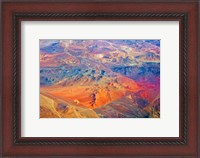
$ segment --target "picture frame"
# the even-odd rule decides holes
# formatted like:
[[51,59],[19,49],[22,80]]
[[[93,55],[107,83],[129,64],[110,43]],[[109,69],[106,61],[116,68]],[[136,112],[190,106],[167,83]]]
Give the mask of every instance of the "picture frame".
[[[151,156],[155,157],[168,156],[181,157],[185,156],[196,157],[200,156],[199,145],[199,123],[198,86],[198,16],[199,2],[191,1],[183,2],[179,1],[167,2],[167,1],[151,3],[147,2],[132,1],[122,2],[120,1],[115,3],[111,1],[101,2],[37,2],[16,2],[3,2],[2,5],[2,93],[2,155],[5,156],[129,156],[134,157]],[[21,126],[22,122],[21,109],[21,76],[21,47],[24,43],[21,43],[21,21],[179,21],[179,100],[179,137],[87,137],[21,137]]]

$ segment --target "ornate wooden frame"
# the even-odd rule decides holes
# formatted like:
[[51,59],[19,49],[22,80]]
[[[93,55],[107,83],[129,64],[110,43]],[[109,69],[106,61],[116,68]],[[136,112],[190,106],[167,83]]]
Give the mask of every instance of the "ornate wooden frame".
[[[2,67],[3,65],[2,85],[3,103],[2,101],[3,139],[3,155],[10,156],[28,155],[32,156],[37,155],[44,155],[87,156],[138,156],[197,156],[199,155],[198,148],[198,97],[197,80],[198,55],[197,36],[198,22],[197,18],[198,10],[198,2],[180,2],[176,5],[173,3],[149,3],[119,2],[115,3],[109,2],[86,2],[80,3],[69,2],[65,3],[51,2],[34,2],[30,3],[24,2],[3,2],[3,22],[2,26],[3,34],[3,42]],[[180,134],[179,138],[80,138],[22,138],[20,135],[21,132],[20,123],[21,118],[20,113],[20,90],[21,80],[20,69],[21,65],[20,58],[21,40],[20,33],[21,27],[20,22],[24,20],[178,20],[180,23],[180,75]],[[146,8],[150,8],[147,12]]]

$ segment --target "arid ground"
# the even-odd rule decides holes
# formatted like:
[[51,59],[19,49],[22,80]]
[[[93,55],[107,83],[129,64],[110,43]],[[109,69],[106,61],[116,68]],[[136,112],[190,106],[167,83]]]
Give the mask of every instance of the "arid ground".
[[45,40],[40,40],[40,118],[160,118],[160,40],[51,40],[47,39]]

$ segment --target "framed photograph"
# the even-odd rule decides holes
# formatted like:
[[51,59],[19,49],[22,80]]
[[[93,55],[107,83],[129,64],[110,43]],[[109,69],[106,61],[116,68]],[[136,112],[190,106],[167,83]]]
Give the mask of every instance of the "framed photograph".
[[199,1],[189,1],[181,2],[177,0],[177,3],[164,1],[155,3],[134,1],[130,2],[115,2],[110,1],[102,2],[41,2],[2,2],[2,113],[2,137],[3,156],[112,156],[125,156],[138,157],[149,156],[158,157],[165,156],[181,157],[188,156],[199,157],[198,77],[198,17]]

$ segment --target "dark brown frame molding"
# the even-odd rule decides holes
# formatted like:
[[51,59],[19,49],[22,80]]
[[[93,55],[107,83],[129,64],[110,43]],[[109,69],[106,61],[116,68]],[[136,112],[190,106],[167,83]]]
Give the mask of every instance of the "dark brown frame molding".
[[[175,156],[179,157],[186,156],[198,157],[200,154],[198,150],[199,146],[198,139],[199,137],[198,128],[198,76],[198,3],[199,2],[180,2],[176,5],[175,3],[163,2],[150,3],[144,2],[92,2],[68,2],[64,3],[54,2],[4,2],[2,12],[2,37],[3,35],[2,47],[3,51],[2,56],[2,105],[3,155],[6,156],[78,156],[166,156]],[[180,66],[180,71],[179,75],[180,83],[180,107],[180,123],[179,127],[181,135],[177,138],[80,138],[22,138],[20,122],[21,118],[21,100],[20,96],[21,84],[21,61],[20,63],[21,54],[20,50],[21,44],[21,20],[46,20],[50,21],[55,20],[123,20],[150,20],[157,21],[161,20],[168,21],[175,20],[180,22],[180,50],[179,54]]]

